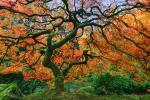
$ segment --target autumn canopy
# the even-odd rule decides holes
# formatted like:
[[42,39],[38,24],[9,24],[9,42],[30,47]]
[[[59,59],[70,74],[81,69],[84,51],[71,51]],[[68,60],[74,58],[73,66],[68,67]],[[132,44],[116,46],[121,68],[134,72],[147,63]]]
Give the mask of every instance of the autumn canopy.
[[[78,79],[86,74],[95,72],[102,73],[113,67],[120,68],[122,75],[129,73],[132,75],[134,80],[139,81],[149,78],[150,66],[150,4],[149,0],[0,0],[0,65],[6,67],[0,71],[1,74],[8,74],[13,73],[22,72],[25,80],[34,79],[38,79],[43,81],[55,78],[55,85],[57,89],[63,89],[63,82]],[[114,75],[118,74],[111,70],[110,74]],[[146,74],[139,76],[139,72],[143,72]]]

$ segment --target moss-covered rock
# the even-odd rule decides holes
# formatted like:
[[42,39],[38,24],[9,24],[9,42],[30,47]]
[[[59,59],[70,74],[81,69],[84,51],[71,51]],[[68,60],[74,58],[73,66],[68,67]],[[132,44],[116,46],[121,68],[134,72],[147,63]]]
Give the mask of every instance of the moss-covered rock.
[[0,100],[22,100],[22,96],[23,98],[22,94],[18,88],[16,84],[12,83],[10,84],[0,84]]
[[90,86],[85,86],[87,87],[81,87],[80,90],[79,88],[77,92],[82,93],[86,93],[95,94],[95,92],[94,87]]

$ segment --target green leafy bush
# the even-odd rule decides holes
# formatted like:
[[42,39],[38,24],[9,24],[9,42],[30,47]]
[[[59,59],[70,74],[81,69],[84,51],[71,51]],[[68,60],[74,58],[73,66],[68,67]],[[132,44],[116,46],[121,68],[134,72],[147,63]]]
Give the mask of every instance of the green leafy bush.
[[29,81],[21,80],[23,81],[18,81],[18,86],[23,93],[25,94],[29,94],[42,91],[44,88],[48,87],[46,82],[42,82],[38,80],[27,80]]
[[22,81],[23,79],[23,77],[21,73],[11,73],[13,74],[9,74],[3,75],[5,74],[0,74],[0,84],[5,84],[14,82],[18,81]]
[[134,84],[133,88],[134,86],[134,93],[139,94],[146,94],[148,92],[147,89],[150,89],[150,81],[142,83],[140,83],[136,84],[138,83]]
[[105,95],[110,94],[115,94],[113,93],[117,94],[130,93],[134,92],[133,91],[133,81],[129,78],[131,77],[126,76],[122,76],[116,75],[118,76],[112,76],[108,73],[105,73],[101,75],[97,74],[92,75],[89,79],[92,83],[92,85],[94,88],[95,89],[95,93],[99,95],[101,94]]
[[110,72],[106,72],[100,75],[101,74],[92,74],[87,78],[88,82],[92,82],[91,83],[94,88],[95,94],[102,95],[117,94],[145,94],[148,88],[149,90],[150,88],[150,82],[142,83],[138,83],[132,80],[130,76],[131,75],[122,76],[120,75],[112,76],[108,73]]
[[14,73],[6,75],[0,74],[0,84],[1,84],[16,83],[20,89],[23,94],[30,94],[35,92],[39,92],[39,91],[43,90],[43,89],[48,87],[47,83],[43,81],[44,82],[37,80],[27,80],[29,81],[24,80],[22,74],[20,73]]

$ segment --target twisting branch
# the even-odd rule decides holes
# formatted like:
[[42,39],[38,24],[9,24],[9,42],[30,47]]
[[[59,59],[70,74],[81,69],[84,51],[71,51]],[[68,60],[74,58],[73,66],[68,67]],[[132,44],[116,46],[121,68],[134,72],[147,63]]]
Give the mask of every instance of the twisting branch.
[[74,65],[87,64],[87,62],[89,58],[89,55],[91,57],[88,53],[87,55],[88,51],[86,50],[84,51],[83,52],[84,61],[78,62],[70,62],[66,68],[62,71],[64,76],[66,76],[70,70]]

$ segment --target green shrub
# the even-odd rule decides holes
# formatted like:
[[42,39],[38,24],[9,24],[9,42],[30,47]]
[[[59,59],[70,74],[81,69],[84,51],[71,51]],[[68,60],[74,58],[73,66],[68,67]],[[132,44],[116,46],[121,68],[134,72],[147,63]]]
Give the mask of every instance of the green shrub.
[[120,75],[112,76],[108,73],[110,72],[106,72],[102,74],[96,74],[98,73],[88,75],[87,81],[91,83],[92,87],[94,87],[94,90],[95,94],[101,95],[118,94],[143,94],[148,93],[147,90],[148,89],[150,89],[150,81],[144,82],[142,83],[138,83],[132,80],[130,76],[131,75],[122,76]]
[[44,88],[48,87],[46,82],[42,82],[38,80],[27,80],[29,81],[21,80],[23,81],[18,81],[18,83],[17,83],[19,88],[20,88],[21,91],[25,94],[29,94],[42,91]]
[[126,93],[130,94],[128,93],[133,93],[133,84],[134,84],[132,80],[131,81],[130,77],[126,76],[122,76],[116,75],[118,76],[112,76],[108,73],[105,73],[101,75],[97,75],[91,76],[94,78],[91,78],[93,87],[94,87],[95,91],[95,93],[99,95],[101,94],[105,95],[112,94],[121,94]]
[[21,73],[11,73],[13,74],[9,74],[3,75],[5,74],[0,74],[0,84],[5,84],[14,82],[18,81],[22,81],[23,79],[23,77]]
[[23,94],[30,94],[35,92],[39,92],[40,91],[44,89],[42,88],[47,88],[48,87],[47,83],[43,81],[43,82],[39,80],[34,80],[36,79],[32,80],[27,80],[29,81],[24,80],[22,74],[20,73],[14,73],[6,75],[0,74],[0,84],[1,84],[16,83],[20,89]]
[[150,89],[150,81],[148,82],[140,83],[134,84],[133,88],[134,86],[134,93],[139,94],[146,94],[147,93],[147,89]]

